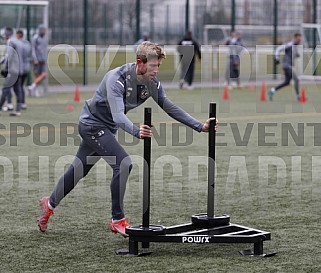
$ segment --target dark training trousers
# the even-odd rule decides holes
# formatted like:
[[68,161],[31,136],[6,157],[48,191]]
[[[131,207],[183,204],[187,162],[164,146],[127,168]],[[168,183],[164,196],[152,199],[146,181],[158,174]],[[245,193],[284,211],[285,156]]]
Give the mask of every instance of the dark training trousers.
[[299,96],[299,80],[296,74],[293,70],[293,68],[287,67],[288,68],[283,68],[284,73],[285,77],[284,81],[280,84],[275,87],[275,89],[276,91],[290,84],[291,79],[293,78],[294,82],[295,91],[297,96]]
[[25,81],[28,77],[28,73],[24,74],[21,76],[21,95],[22,93],[21,98],[22,105],[23,104],[25,104],[25,94],[24,85]]
[[239,56],[235,55],[229,55],[227,61],[227,65],[225,74],[225,78],[228,85],[229,85],[232,80],[236,81],[239,86],[240,84],[240,60]]
[[193,82],[194,75],[195,63],[194,58],[190,63],[182,62],[182,68],[181,72],[180,79],[185,81],[191,86]]
[[113,174],[110,187],[111,191],[112,205],[112,219],[119,220],[124,218],[123,203],[127,180],[132,167],[132,163],[130,158],[126,152],[116,139],[114,135],[105,127],[98,127],[86,125],[79,123],[79,132],[82,138],[82,140],[74,160],[69,168],[59,180],[49,199],[50,204],[54,209],[66,195],[76,186],[80,179],[86,176],[90,170],[101,157],[113,168]]
[[20,75],[10,75],[10,73],[6,79],[5,78],[4,86],[2,90],[2,95],[0,99],[0,109],[1,109],[7,99],[8,104],[9,103],[11,103],[11,87],[13,87],[14,92],[16,96],[16,112],[20,112],[22,102],[22,98],[21,81],[22,79]]

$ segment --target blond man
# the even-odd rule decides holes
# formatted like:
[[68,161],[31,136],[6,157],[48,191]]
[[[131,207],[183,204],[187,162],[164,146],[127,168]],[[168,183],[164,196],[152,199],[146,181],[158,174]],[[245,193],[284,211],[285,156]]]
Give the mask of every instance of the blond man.
[[82,140],[74,161],[58,182],[50,197],[43,197],[40,201],[41,211],[38,223],[39,229],[43,232],[47,230],[48,220],[60,202],[90,170],[101,157],[111,166],[113,173],[111,182],[112,216],[110,227],[111,231],[126,236],[125,229],[129,225],[124,213],[123,202],[127,180],[133,164],[128,154],[115,137],[117,130],[121,128],[130,134],[140,139],[152,137],[152,129],[146,125],[137,126],[126,116],[127,112],[144,103],[151,96],[156,102],[169,116],[199,132],[207,132],[209,127],[210,119],[203,123],[196,120],[167,98],[161,84],[156,78],[165,55],[163,49],[156,44],[147,41],[139,45],[136,52],[136,62],[126,64],[107,72],[93,97],[86,101],[80,116],[79,130]]

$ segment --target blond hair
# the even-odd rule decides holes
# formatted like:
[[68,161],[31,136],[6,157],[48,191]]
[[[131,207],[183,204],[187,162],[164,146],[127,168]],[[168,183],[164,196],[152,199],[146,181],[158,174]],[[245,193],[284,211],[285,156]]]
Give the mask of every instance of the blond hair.
[[166,57],[165,51],[161,48],[158,44],[147,41],[145,41],[138,46],[136,52],[136,57],[137,59],[141,59],[143,63],[146,63],[148,60],[153,59],[165,59]]

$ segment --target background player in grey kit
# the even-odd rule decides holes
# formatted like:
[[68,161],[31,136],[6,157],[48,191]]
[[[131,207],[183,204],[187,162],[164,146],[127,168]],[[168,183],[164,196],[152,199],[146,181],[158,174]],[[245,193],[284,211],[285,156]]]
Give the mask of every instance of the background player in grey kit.
[[181,59],[181,66],[180,85],[180,89],[184,88],[183,87],[184,82],[188,82],[188,89],[193,89],[192,83],[193,83],[195,64],[195,56],[197,55],[200,60],[201,58],[201,52],[198,43],[193,39],[191,31],[187,31],[183,39],[178,43],[178,47],[177,49]]
[[241,62],[240,61],[240,57],[245,47],[242,41],[241,33],[240,32],[236,32],[235,31],[234,36],[229,44],[229,56],[230,66],[229,73],[230,71],[230,76],[229,80],[234,80],[236,83],[237,87],[241,87],[240,78],[240,66]]
[[143,32],[142,36],[139,40],[135,42],[134,47],[134,51],[136,52],[138,46],[142,43],[146,41],[150,41],[150,37],[148,32]]
[[143,32],[142,36],[139,40],[135,42],[136,48],[137,50],[137,46],[146,41],[149,41],[149,33],[147,32]]
[[31,45],[28,40],[24,39],[23,37],[24,35],[22,30],[17,30],[16,32],[16,36],[18,40],[22,43],[22,55],[23,69],[23,73],[21,79],[21,90],[22,94],[21,96],[22,102],[21,109],[27,109],[27,107],[25,99],[25,95],[24,84],[30,72],[31,60],[32,56],[30,55],[32,54]]
[[[3,111],[13,111],[12,99],[11,88],[7,89],[6,87],[8,84],[9,79],[6,79],[4,83],[2,92],[1,97],[1,103],[2,107],[0,109]],[[1,75],[6,78],[7,78],[8,74],[8,48],[6,47],[6,51],[4,55],[0,60],[0,64],[2,65],[1,71]],[[12,42],[12,38],[13,32],[12,28],[8,27],[6,29],[5,27],[4,38],[3,38],[6,42],[6,46],[9,46]],[[7,100],[7,106],[4,106],[4,104]]]
[[298,47],[297,47],[301,42],[301,34],[299,33],[295,33],[294,36],[293,40],[284,45],[279,46],[276,51],[275,53],[274,60],[276,64],[280,64],[279,57],[280,53],[283,49],[285,52],[282,62],[282,66],[284,73],[285,78],[284,81],[275,87],[270,89],[269,92],[269,99],[272,100],[275,93],[275,92],[284,87],[290,84],[291,79],[293,78],[296,95],[296,97],[298,101],[300,100],[299,87],[299,80],[294,70],[294,59],[300,57],[300,56],[298,52]]
[[226,66],[225,77],[225,84],[223,85],[230,85],[231,73],[231,51],[229,46],[232,44],[232,41],[235,37],[235,30],[231,31],[230,36],[226,39],[225,44],[227,47],[228,45],[228,50]]
[[150,97],[171,117],[199,132],[208,132],[210,118],[204,123],[199,122],[168,99],[162,86],[156,77],[165,54],[162,48],[155,44],[147,41],[139,45],[136,52],[136,63],[129,63],[107,72],[93,97],[86,101],[80,116],[79,130],[82,140],[73,163],[60,179],[50,197],[43,197],[40,202],[41,211],[38,223],[39,229],[43,232],[47,230],[48,221],[54,210],[62,200],[90,170],[99,159],[103,158],[113,169],[113,174],[111,182],[112,218],[110,225],[111,231],[126,236],[125,229],[129,225],[123,210],[123,200],[128,178],[132,165],[130,157],[114,136],[119,128],[140,139],[152,136],[151,128],[146,125],[135,126],[127,117],[126,113],[142,104]]
[[32,48],[32,54],[34,69],[34,79],[32,85],[28,86],[28,89],[31,95],[39,96],[38,89],[37,91],[37,86],[44,81],[47,76],[47,55],[48,41],[46,33],[47,31],[46,27],[44,25],[40,25],[38,28],[38,33],[34,35],[31,42]]
[[13,29],[8,26],[5,30],[5,37],[7,41],[6,52],[5,56],[1,62],[3,65],[3,69],[1,74],[6,77],[4,84],[0,101],[0,108],[1,110],[6,100],[10,95],[12,86],[16,97],[16,111],[11,113],[10,112],[10,116],[18,116],[21,114],[20,112],[22,101],[21,81],[21,77],[23,73],[22,58],[22,45],[20,41],[13,36]]

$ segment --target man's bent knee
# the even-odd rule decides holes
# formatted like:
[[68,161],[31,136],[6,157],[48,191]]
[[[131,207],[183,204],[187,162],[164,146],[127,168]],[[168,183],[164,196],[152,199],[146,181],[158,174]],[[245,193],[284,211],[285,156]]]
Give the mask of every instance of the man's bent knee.
[[128,170],[128,172],[130,172],[132,168],[132,161],[130,157],[131,156],[128,156],[124,158],[121,162],[120,166],[120,170]]

